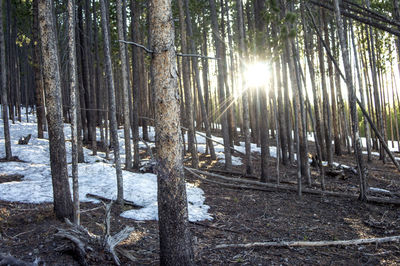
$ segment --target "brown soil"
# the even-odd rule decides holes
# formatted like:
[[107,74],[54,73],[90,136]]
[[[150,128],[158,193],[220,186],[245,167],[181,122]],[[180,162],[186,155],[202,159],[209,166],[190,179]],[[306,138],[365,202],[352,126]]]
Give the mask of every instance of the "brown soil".
[[[233,265],[237,264],[254,265],[396,265],[400,263],[400,249],[398,243],[374,244],[360,246],[303,248],[256,248],[246,249],[240,248],[216,249],[215,245],[223,243],[242,243],[268,241],[284,241],[299,240],[306,241],[329,240],[342,240],[400,235],[400,208],[389,204],[369,204],[346,198],[306,195],[299,198],[295,192],[242,190],[232,189],[199,180],[190,175],[186,175],[187,180],[197,184],[204,190],[207,204],[214,219],[190,224],[195,251],[196,265]],[[20,259],[31,262],[38,258],[47,265],[77,265],[72,252],[61,252],[67,241],[53,237],[57,229],[66,225],[56,219],[52,211],[52,204],[29,204],[0,202],[0,253],[8,253]],[[114,207],[112,214],[112,233],[116,233],[127,225],[135,227],[135,231],[127,241],[123,242],[123,246],[132,252],[138,261],[131,262],[122,257],[123,265],[157,265],[159,261],[158,226],[156,221],[136,221],[123,218],[119,216],[121,209]],[[400,191],[400,175],[391,163],[383,165],[379,160],[369,164],[369,185],[396,192]],[[99,204],[84,203],[81,210],[90,210],[82,214],[82,225],[94,233],[101,234],[101,228],[98,224],[104,220],[104,211]],[[358,192],[358,176],[345,171],[345,177],[326,177],[328,190],[354,192]],[[296,179],[296,166],[285,167],[281,166],[280,172],[281,180],[293,183]],[[100,254],[97,258],[90,261],[91,265],[112,265],[112,259],[106,254]],[[334,160],[347,165],[354,166],[354,156],[345,155]],[[222,165],[216,162],[209,162],[209,157],[201,156],[203,166],[222,169]],[[270,182],[274,182],[276,174],[275,160],[271,159]],[[317,167],[312,169],[314,187],[319,187],[319,176]],[[0,180],[14,180],[10,177],[0,176]],[[235,171],[243,171],[242,167],[236,167]],[[258,176],[258,168],[254,173]]]

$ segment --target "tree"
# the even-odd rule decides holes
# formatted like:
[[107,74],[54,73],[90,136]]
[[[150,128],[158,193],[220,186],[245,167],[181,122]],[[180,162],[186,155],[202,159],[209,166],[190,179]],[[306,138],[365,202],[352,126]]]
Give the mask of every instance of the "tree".
[[[197,149],[195,141],[195,133],[193,117],[193,110],[194,108],[192,102],[191,90],[190,81],[190,62],[188,57],[182,57],[182,69],[183,83],[183,87],[185,98],[185,109],[186,117],[185,115],[188,131],[187,135],[188,141],[188,146],[192,159],[192,167],[197,168],[199,163]],[[179,14],[180,25],[181,31],[181,49],[183,54],[187,54],[188,52],[187,38],[185,26],[185,17],[184,13],[183,0],[178,0]]]
[[220,106],[218,107],[221,111],[220,118],[222,129],[223,141],[224,145],[225,163],[225,168],[229,171],[232,167],[232,160],[230,146],[229,129],[228,124],[227,111],[226,113],[227,108],[224,85],[224,74],[223,76],[224,69],[222,57],[223,51],[223,41],[220,32],[218,24],[218,18],[216,9],[215,0],[209,0],[210,7],[211,11],[211,21],[213,36],[215,44],[216,50],[216,57],[220,59],[217,61],[218,69],[218,86],[219,98],[218,96]]
[[41,37],[41,44],[43,59],[43,72],[45,89],[46,106],[48,111],[47,118],[49,135],[50,157],[50,161],[52,180],[54,203],[54,210],[56,215],[59,219],[66,218],[72,218],[73,214],[73,209],[70,191],[69,187],[66,157],[65,140],[64,136],[61,103],[61,90],[59,66],[55,29],[53,15],[53,5],[51,0],[39,0],[38,6],[39,12],[39,21]]
[[35,97],[37,118],[38,132],[38,138],[43,138],[44,125],[45,121],[44,95],[43,80],[42,75],[42,71],[40,67],[41,61],[40,46],[40,42],[38,18],[38,0],[33,0],[33,17],[32,32],[34,44],[33,45],[33,64],[35,79]]
[[77,105],[77,71],[76,67],[77,63],[76,56],[75,25],[75,0],[68,0],[68,43],[69,51],[70,85],[71,116],[71,128],[72,150],[72,168],[73,190],[74,221],[78,226],[80,223],[80,216],[79,195],[78,172],[78,125],[77,118],[78,120]]
[[339,0],[334,0],[336,23],[337,21],[338,32],[340,43],[342,50],[342,56],[345,69],[346,77],[346,84],[349,91],[350,97],[350,103],[352,124],[354,144],[355,155],[357,163],[358,169],[358,173],[360,180],[360,199],[365,201],[367,190],[367,181],[366,172],[364,167],[364,163],[362,158],[361,141],[359,133],[358,117],[357,112],[356,93],[353,84],[352,73],[350,64],[350,60],[347,43],[345,39],[345,35],[343,29],[343,22],[341,16],[341,12],[339,6]]
[[115,93],[113,72],[112,67],[110,47],[109,32],[107,18],[106,8],[104,0],[100,0],[101,8],[101,20],[103,36],[104,52],[105,58],[105,62],[106,70],[105,68],[108,90],[109,114],[112,145],[114,152],[114,161],[116,170],[117,182],[117,199],[118,203],[123,204],[123,184],[122,171],[121,167],[119,146],[118,135],[118,128],[116,116],[116,106]]
[[157,157],[157,164],[156,168],[158,183],[158,203],[160,246],[160,265],[193,265],[193,254],[190,233],[188,227],[188,214],[182,155],[182,141],[180,137],[180,109],[177,78],[176,56],[174,42],[174,30],[171,6],[171,1],[161,0],[151,0],[149,5],[151,46],[153,52],[151,66],[151,82],[155,96],[155,122]]
[[2,114],[4,126],[5,147],[6,155],[6,159],[10,161],[12,157],[11,144],[9,127],[8,112],[8,106],[7,83],[7,79],[5,55],[5,43],[3,25],[3,8],[2,1],[0,1],[0,51],[1,81],[1,92],[2,110]]
[[[120,57],[121,63],[122,81],[122,85],[123,95],[122,94],[123,102],[123,106],[122,106],[124,117],[124,136],[125,144],[126,164],[126,168],[128,169],[132,168],[132,157],[130,135],[130,125],[129,102],[130,101],[128,92],[129,88],[129,82],[127,60],[127,53],[126,44],[122,42],[119,42]],[[122,0],[117,0],[117,10],[118,32],[118,38],[121,40],[125,40],[125,30],[123,21],[122,10]]]
[[243,10],[243,4],[242,0],[236,0],[238,19],[239,42],[240,64],[240,68],[242,76],[242,93],[243,115],[243,121],[245,142],[246,162],[245,160],[246,166],[246,174],[252,174],[251,151],[251,142],[250,127],[249,104],[249,93],[246,87],[246,82],[244,78],[245,65],[244,64],[246,48],[245,45],[245,35],[244,31]]

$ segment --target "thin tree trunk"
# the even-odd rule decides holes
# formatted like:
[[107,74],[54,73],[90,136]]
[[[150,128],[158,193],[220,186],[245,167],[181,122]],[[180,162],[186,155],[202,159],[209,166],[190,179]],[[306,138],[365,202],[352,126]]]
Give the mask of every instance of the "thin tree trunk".
[[[363,85],[363,81],[361,76],[358,58],[357,53],[358,55],[357,50],[355,44],[355,38],[353,28],[351,21],[350,22],[350,26],[351,36],[353,47],[354,58],[357,74],[357,76],[359,84],[359,92],[361,97],[361,101],[364,106],[365,106],[365,101]],[[365,118],[364,121],[364,126],[366,138],[366,144],[368,156],[368,162],[372,162],[371,149],[371,145],[370,140],[371,142],[370,131],[369,126]]]
[[[127,53],[126,44],[122,42],[119,42],[119,48],[121,64],[122,81],[122,85],[123,95],[122,94],[123,102],[123,107],[122,105],[124,120],[124,131],[125,153],[126,158],[125,162],[127,170],[132,168],[132,155],[130,131],[130,124],[129,101],[130,101],[128,92],[129,88],[129,79],[127,69],[128,69],[127,62]],[[122,6],[122,0],[117,0],[117,12],[118,32],[118,36],[119,40],[125,40],[125,29],[123,25]]]
[[77,138],[78,134],[77,111],[77,71],[76,67],[77,63],[76,56],[75,28],[75,0],[68,0],[68,37],[69,59],[70,86],[71,116],[71,122],[72,156],[72,168],[73,190],[73,209],[74,223],[78,225],[80,224],[80,212],[79,195],[78,172],[78,149],[77,151],[78,142]]
[[[332,144],[331,129],[332,125],[331,120],[331,113],[329,103],[329,98],[327,90],[324,55],[322,44],[322,40],[319,38],[318,45],[318,50],[319,64],[321,81],[321,85],[323,96],[323,116],[324,134],[325,138],[326,150],[328,165],[332,167],[332,155],[333,157],[332,150]],[[323,32],[324,26],[324,22],[325,12],[320,7],[320,32]]]
[[[218,81],[219,103],[219,109],[222,110],[220,115],[220,119],[222,128],[222,132],[224,144],[225,164],[225,168],[230,171],[232,167],[232,162],[230,146],[229,135],[229,129],[228,124],[227,115],[225,111],[226,107],[226,102],[225,104],[226,99],[225,95],[223,69],[223,64],[222,60],[218,60]],[[216,54],[216,58],[221,58],[223,51],[223,44],[220,33],[217,19],[217,15],[215,3],[215,0],[209,0],[211,12],[211,20],[214,42],[215,40]]]
[[117,182],[117,200],[119,204],[123,204],[123,184],[122,171],[121,167],[119,146],[118,135],[118,129],[116,115],[116,107],[114,81],[111,58],[110,47],[109,32],[107,19],[106,14],[106,9],[105,0],[100,0],[101,8],[101,21],[102,25],[105,61],[106,68],[106,72],[108,87],[109,116],[110,122],[110,127],[112,143],[112,146],[114,150],[114,161],[116,170]]
[[[342,152],[341,149],[341,143],[339,131],[338,126],[338,115],[336,99],[336,95],[335,91],[336,89],[334,81],[334,73],[333,69],[332,60],[328,58],[328,72],[330,84],[331,99],[332,111],[332,121],[334,138],[335,152],[336,155],[340,156]],[[328,24],[325,19],[324,27],[325,35],[325,42],[327,46],[331,48],[330,43]],[[332,39],[333,39],[334,35],[331,35]]]
[[[139,53],[141,53],[140,49],[136,47],[132,47],[132,65],[133,69],[132,74],[133,74],[132,95],[133,93],[132,112],[131,116],[132,118],[132,124],[134,151],[134,160],[133,167],[138,170],[139,166],[140,160],[139,153],[139,104],[141,95],[141,91],[145,91],[148,89],[143,86],[142,80],[147,78],[141,72],[144,68],[141,58]],[[136,2],[136,0],[132,0],[131,3],[132,24],[131,33],[133,41],[138,42],[140,33],[139,12],[140,12],[139,3]],[[147,130],[147,126],[143,124],[143,139],[148,141]],[[131,99],[128,100],[131,102]]]
[[38,138],[43,138],[44,125],[45,121],[44,95],[42,73],[42,71],[40,67],[41,63],[40,44],[39,28],[38,19],[38,0],[33,0],[32,4],[33,6],[33,23],[32,28],[33,42],[34,40],[33,47],[33,66],[35,78],[35,97],[36,109],[38,132]]
[[[211,132],[209,120],[204,101],[203,96],[203,92],[202,87],[200,81],[200,76],[198,66],[198,60],[196,57],[192,57],[192,67],[195,73],[195,78],[198,94],[198,98],[200,103],[201,113],[202,119],[204,123],[207,137],[211,138]],[[185,5],[186,21],[188,37],[190,41],[190,53],[195,55],[196,51],[192,26],[192,22],[189,7],[189,0],[185,0],[184,5]],[[215,149],[212,141],[207,139],[207,144],[210,151],[211,159],[214,160],[216,159]]]
[[[195,104],[192,99],[190,81],[190,65],[188,57],[182,57],[182,68],[183,88],[185,99],[185,106],[186,120],[188,131],[187,135],[188,143],[188,148],[191,155],[192,165],[193,168],[197,168],[199,163],[198,158],[198,154],[195,142],[195,131],[193,117],[194,117],[193,110],[195,108]],[[178,0],[179,14],[180,25],[181,41],[181,48],[183,55],[188,53],[187,39],[185,23],[185,18],[184,11],[183,0]]]
[[240,47],[239,51],[240,57],[240,69],[242,84],[241,83],[242,89],[243,119],[243,126],[244,132],[243,132],[245,140],[245,148],[246,156],[245,154],[246,174],[252,174],[251,146],[250,124],[249,109],[249,92],[246,86],[246,81],[244,77],[246,52],[245,39],[244,25],[243,16],[243,4],[242,0],[236,0],[237,11],[238,15],[238,21],[239,43]]
[[359,180],[360,178],[360,200],[366,200],[367,186],[367,180],[366,171],[362,157],[361,142],[359,134],[358,122],[357,107],[356,96],[355,91],[353,85],[353,80],[348,49],[343,30],[343,22],[341,16],[341,12],[339,8],[339,0],[334,0],[336,21],[337,22],[339,38],[342,49],[342,53],[343,61],[345,69],[346,77],[346,84],[348,88],[350,95],[350,103],[352,123],[354,144],[355,156],[357,161]]
[[6,160],[11,160],[12,156],[11,144],[9,127],[8,110],[8,106],[7,83],[7,76],[6,69],[7,71],[5,56],[6,56],[5,51],[5,43],[3,25],[3,4],[0,0],[0,58],[0,62],[1,70],[0,68],[1,76],[1,89],[2,115],[4,126],[5,149],[6,155]]

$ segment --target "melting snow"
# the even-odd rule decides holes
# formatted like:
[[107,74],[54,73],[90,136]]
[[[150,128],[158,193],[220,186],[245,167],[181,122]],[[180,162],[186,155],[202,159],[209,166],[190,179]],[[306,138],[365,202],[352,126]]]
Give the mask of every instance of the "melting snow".
[[[50,168],[48,140],[37,139],[37,127],[34,121],[36,117],[30,116],[30,122],[17,122],[10,125],[12,148],[13,156],[17,156],[25,162],[8,162],[0,163],[0,174],[20,174],[25,177],[19,182],[9,182],[0,184],[0,200],[28,203],[39,203],[52,202],[53,198]],[[84,197],[87,193],[91,193],[108,198],[115,199],[117,194],[115,171],[111,161],[105,160],[105,154],[100,152],[95,156],[90,155],[91,151],[84,148],[86,162],[79,164],[79,188],[81,202],[98,202],[93,199]],[[146,173],[134,173],[127,171],[123,171],[124,193],[125,198],[144,208],[122,212],[121,216],[138,220],[156,220],[158,216],[157,197],[157,175]],[[186,186],[188,201],[189,220],[194,221],[213,219],[208,212],[210,206],[204,205],[204,191],[188,182]],[[65,123],[64,128],[66,141],[67,161],[71,163],[71,143],[67,140],[71,139],[70,126]],[[0,157],[5,158],[3,123],[0,119]],[[32,133],[32,138],[28,145],[17,145],[19,138]],[[124,162],[124,150],[123,131],[119,130],[120,139],[121,161]],[[149,130],[150,139],[154,139],[154,130]],[[69,174],[71,174],[71,165],[68,165]],[[70,177],[70,183],[72,189],[72,181]],[[142,147],[146,146],[141,142]]]

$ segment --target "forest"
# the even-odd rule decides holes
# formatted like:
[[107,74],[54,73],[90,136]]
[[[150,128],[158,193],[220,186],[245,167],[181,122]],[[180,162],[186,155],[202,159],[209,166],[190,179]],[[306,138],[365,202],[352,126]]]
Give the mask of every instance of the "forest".
[[0,164],[0,265],[398,265],[400,261],[400,87],[400,0],[23,0],[0,0],[0,83],[1,87]]

